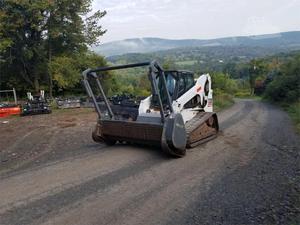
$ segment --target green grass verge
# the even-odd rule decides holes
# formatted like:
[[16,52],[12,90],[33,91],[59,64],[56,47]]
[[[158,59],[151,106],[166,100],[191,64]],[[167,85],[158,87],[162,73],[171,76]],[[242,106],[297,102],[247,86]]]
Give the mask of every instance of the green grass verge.
[[290,116],[295,125],[296,129],[299,135],[300,133],[300,101],[287,105],[285,104],[283,107],[288,113]]
[[93,108],[73,108],[61,109],[55,108],[57,109],[52,109],[52,113],[55,114],[71,114],[69,115],[78,114],[87,114],[93,112],[95,112],[95,109]]
[[226,94],[218,94],[220,95],[215,95],[214,98],[214,111],[218,112],[233,105],[234,104],[234,100],[232,95]]
[[237,92],[236,91],[235,96],[236,98],[247,99],[252,99],[261,100],[262,98],[261,96],[253,95],[252,96],[249,92],[249,90],[242,90]]

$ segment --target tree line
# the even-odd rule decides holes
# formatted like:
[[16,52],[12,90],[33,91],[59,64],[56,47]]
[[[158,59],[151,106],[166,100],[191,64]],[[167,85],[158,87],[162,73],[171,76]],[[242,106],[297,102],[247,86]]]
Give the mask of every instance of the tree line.
[[[99,38],[107,32],[99,23],[102,17],[106,15],[105,11],[92,12],[91,6],[92,0],[0,0],[0,89],[10,89],[14,88],[20,93],[42,89],[48,90],[50,97],[66,92],[77,93],[83,93],[83,89],[80,83],[80,73],[87,68],[97,67],[107,65],[106,59],[90,51],[90,47],[99,43]],[[118,64],[151,60],[154,58],[159,60],[166,69],[186,69],[194,71],[198,74],[210,72],[213,77],[213,86],[217,94],[227,93],[234,95],[241,89],[248,89],[251,95],[258,94],[274,101],[299,101],[299,59],[300,52],[286,53],[264,58],[255,58],[250,54],[259,55],[265,49],[254,48],[254,54],[250,48],[236,48],[234,54],[226,48],[214,48],[215,56],[211,54],[211,50],[207,48],[191,49],[185,49],[179,54],[175,50],[165,51],[164,55],[158,54],[130,54],[119,57],[111,57],[111,61]],[[108,95],[127,93],[146,97],[150,92],[150,87],[145,71],[134,69],[130,71],[119,71],[103,77],[104,88]],[[238,56],[247,55],[246,59]],[[203,64],[202,60],[208,62]]]
[[81,71],[89,67],[101,66],[106,64],[104,58],[91,52],[88,47],[99,43],[99,38],[107,31],[99,25],[99,21],[106,13],[106,11],[100,11],[92,12],[91,6],[92,0],[0,0],[0,85],[1,89],[14,88],[21,92],[25,92],[29,90],[37,91],[41,89],[49,90],[50,97],[61,90],[75,88],[79,85],[80,75]]

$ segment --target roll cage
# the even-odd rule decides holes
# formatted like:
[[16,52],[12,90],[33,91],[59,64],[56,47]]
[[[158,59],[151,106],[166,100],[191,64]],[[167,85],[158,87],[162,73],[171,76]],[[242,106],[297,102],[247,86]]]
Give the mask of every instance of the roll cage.
[[[111,120],[115,120],[115,116],[112,110],[108,100],[104,92],[99,76],[102,72],[102,74],[107,71],[140,67],[144,67],[148,66],[149,70],[148,73],[148,77],[150,81],[151,85],[152,93],[152,97],[156,98],[158,103],[159,108],[161,117],[162,124],[165,120],[165,116],[170,114],[174,112],[172,105],[172,100],[170,95],[167,89],[166,79],[164,71],[160,65],[155,61],[150,62],[146,62],[142,63],[130,64],[115,66],[101,67],[93,69],[88,69],[82,72],[84,86],[88,94],[92,99],[99,118],[100,120],[104,116],[100,109],[93,91],[90,84],[89,78],[95,79],[98,88],[102,96],[110,118]],[[160,82],[160,88],[158,85],[157,78],[159,78]],[[164,104],[162,100],[162,96],[164,100]]]

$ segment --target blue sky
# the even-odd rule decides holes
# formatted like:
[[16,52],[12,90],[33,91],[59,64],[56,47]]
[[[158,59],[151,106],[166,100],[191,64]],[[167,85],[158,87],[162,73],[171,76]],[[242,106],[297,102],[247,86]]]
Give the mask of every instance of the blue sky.
[[94,0],[93,5],[93,10],[101,9],[107,11],[107,15],[99,22],[109,31],[100,39],[102,43],[130,38],[155,37],[174,39],[187,39],[191,38],[200,39],[206,39],[230,36],[245,35],[252,35],[281,32],[295,30],[300,30],[300,0],[121,0]]

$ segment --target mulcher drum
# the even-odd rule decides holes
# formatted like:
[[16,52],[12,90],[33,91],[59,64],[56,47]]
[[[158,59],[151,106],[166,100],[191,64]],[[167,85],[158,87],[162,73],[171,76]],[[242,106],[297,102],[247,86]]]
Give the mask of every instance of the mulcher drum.
[[[136,143],[143,143],[151,145],[161,145],[162,136],[163,130],[163,124],[157,123],[145,123],[137,121],[129,121],[107,120],[100,120],[97,124],[96,128],[93,133],[93,139],[98,142],[104,142],[108,144],[113,143],[117,141],[124,141]],[[217,135],[219,127],[217,117],[215,113],[199,112],[193,119],[189,121],[185,124],[185,128],[187,137],[187,142],[186,147],[190,148],[198,145],[212,139]]]

